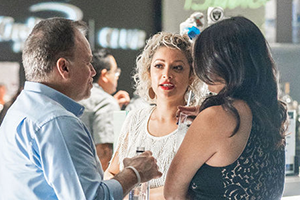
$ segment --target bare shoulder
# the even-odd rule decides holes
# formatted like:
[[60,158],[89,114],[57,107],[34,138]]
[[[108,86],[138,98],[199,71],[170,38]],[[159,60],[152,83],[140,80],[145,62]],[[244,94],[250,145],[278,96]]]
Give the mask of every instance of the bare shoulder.
[[[212,106],[205,109],[201,112],[199,114],[195,120],[201,127],[205,127],[207,126],[210,130],[214,130],[220,133],[220,132],[219,128],[225,135],[229,134],[231,135],[237,124],[237,120],[235,115],[229,110],[228,109],[224,109],[223,106],[220,105],[216,106]],[[241,100],[236,100],[233,102],[233,106],[235,107],[239,114],[241,121],[241,125],[248,122],[250,123],[252,120],[252,113],[250,108],[246,102]]]
[[[237,120],[232,112],[220,106],[212,106],[207,108],[200,112],[191,125],[176,155],[173,168],[184,168],[184,170],[189,169],[189,172],[192,172],[192,176],[204,163],[206,163],[212,166],[225,166],[235,161],[241,153],[246,145],[251,127],[251,112],[248,105],[242,101],[237,101],[232,104],[237,110],[241,116],[241,126],[237,133],[233,137],[232,134],[237,124]],[[184,165],[182,164],[181,160],[185,160]],[[185,176],[180,178],[186,178]]]
[[249,106],[245,101],[241,100],[236,100],[233,102],[233,106],[237,109],[239,113],[248,115],[252,115],[252,114],[251,110]]
[[241,100],[237,100],[233,102],[233,106],[235,107],[239,114],[240,118],[240,127],[233,137],[232,134],[237,125],[237,119],[231,111],[225,109],[221,106],[213,106],[203,110],[195,120],[195,126],[204,130],[202,133],[205,137],[210,138],[210,145],[215,148],[215,153],[210,159],[205,162],[213,166],[225,166],[234,162],[242,152],[246,144],[251,130],[252,124],[252,113],[250,108],[247,103]]
[[[237,123],[236,124],[236,119],[232,113],[232,112],[225,110],[222,106],[218,105],[220,106],[212,106],[205,109],[201,112],[199,114],[196,118],[194,122],[196,122],[193,124],[197,124],[203,129],[208,131],[203,132],[205,133],[203,134],[208,133],[211,137],[213,133],[218,135],[216,136],[225,136],[230,135],[233,131]],[[222,135],[219,134],[222,133]]]

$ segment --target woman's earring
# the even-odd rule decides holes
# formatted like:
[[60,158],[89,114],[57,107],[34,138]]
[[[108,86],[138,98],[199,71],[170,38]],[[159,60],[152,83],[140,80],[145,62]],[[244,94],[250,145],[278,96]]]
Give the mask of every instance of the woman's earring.
[[150,99],[154,99],[155,98],[155,94],[152,87],[150,87],[148,93],[148,94],[150,98]]

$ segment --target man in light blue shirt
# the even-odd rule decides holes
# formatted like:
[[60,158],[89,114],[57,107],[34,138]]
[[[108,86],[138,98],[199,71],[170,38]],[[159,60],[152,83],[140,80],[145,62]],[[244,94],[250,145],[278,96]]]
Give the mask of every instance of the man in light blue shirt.
[[143,182],[162,176],[150,151],[146,152],[138,157],[124,159],[125,169],[110,180],[103,181],[103,171],[97,155],[91,135],[78,117],[82,114],[84,108],[76,102],[89,96],[95,70],[91,64],[92,56],[89,44],[82,31],[87,29],[85,23],[59,18],[43,20],[36,25],[26,41],[23,52],[23,62],[27,81],[23,90],[17,99],[8,111],[0,128],[0,199],[33,199],[121,199],[133,188],[136,183]]

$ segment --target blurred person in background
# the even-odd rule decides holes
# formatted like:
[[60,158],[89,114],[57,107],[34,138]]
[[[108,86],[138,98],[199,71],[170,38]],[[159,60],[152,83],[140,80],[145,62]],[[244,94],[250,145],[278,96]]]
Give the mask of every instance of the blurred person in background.
[[0,112],[0,126],[7,112],[10,107],[14,102],[17,98],[21,91],[22,91],[23,87],[22,87],[18,89],[16,93],[9,101],[5,102],[4,106],[3,104],[3,108]]
[[132,110],[138,109],[149,106],[150,104],[151,106],[151,104],[139,96],[136,92],[136,90],[133,94],[133,96],[130,100],[129,104],[126,106],[125,110],[128,112]]
[[117,62],[111,53],[106,49],[101,49],[93,52],[93,64],[96,74],[93,78],[93,87],[91,90],[91,97],[78,102],[86,108],[81,118],[90,131],[94,140],[96,146],[97,154],[104,170],[106,170],[111,159],[113,151],[114,133],[113,115],[114,111],[118,111],[129,103],[130,99],[129,94],[125,91],[121,90],[117,92],[113,97],[112,94],[116,92],[119,77],[121,73],[121,69],[117,67]]
[[6,86],[2,83],[0,83],[0,112],[3,108],[5,103],[5,99],[4,98],[6,94]]

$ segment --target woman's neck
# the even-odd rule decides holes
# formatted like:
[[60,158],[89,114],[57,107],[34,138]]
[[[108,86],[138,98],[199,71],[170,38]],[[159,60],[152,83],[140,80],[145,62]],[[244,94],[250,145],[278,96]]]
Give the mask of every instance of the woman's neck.
[[157,107],[155,111],[155,116],[158,118],[156,119],[165,120],[172,120],[176,119],[176,118],[177,107],[180,105],[184,105],[184,101],[183,100],[181,101],[174,102],[161,101],[157,101]]
[[177,129],[177,123],[176,125],[177,120],[176,117],[177,107],[178,105],[182,105],[182,103],[178,102],[176,103],[172,102],[167,102],[163,101],[165,102],[157,102],[157,105],[155,109],[152,113],[148,122],[148,132],[152,135],[158,137],[164,136],[169,134],[173,132],[173,131]]

